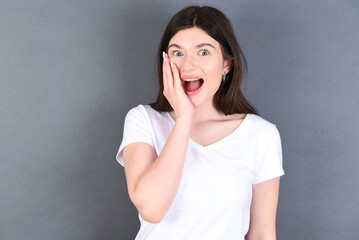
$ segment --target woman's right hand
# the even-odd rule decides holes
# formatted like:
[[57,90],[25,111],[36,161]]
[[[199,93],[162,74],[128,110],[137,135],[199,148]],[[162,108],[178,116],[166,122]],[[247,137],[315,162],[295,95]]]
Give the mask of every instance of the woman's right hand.
[[169,102],[173,109],[175,113],[176,119],[181,118],[186,118],[192,120],[195,111],[195,107],[189,98],[186,94],[182,86],[180,77],[178,69],[175,63],[171,63],[167,54],[163,51],[163,64],[162,68],[163,74],[163,84],[164,88],[163,93]]

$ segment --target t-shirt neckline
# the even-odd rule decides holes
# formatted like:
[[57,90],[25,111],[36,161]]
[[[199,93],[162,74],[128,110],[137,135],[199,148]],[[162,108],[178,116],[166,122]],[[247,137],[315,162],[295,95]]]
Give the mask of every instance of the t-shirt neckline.
[[[235,135],[243,130],[247,124],[249,116],[251,115],[250,113],[246,113],[246,115],[242,122],[229,134],[223,138],[211,144],[204,146],[196,142],[190,138],[189,139],[189,144],[190,144],[199,149],[203,151],[209,150],[210,149],[215,148],[219,145],[231,138]],[[174,126],[175,123],[175,121],[172,117],[168,111],[165,112],[165,113],[168,117]]]

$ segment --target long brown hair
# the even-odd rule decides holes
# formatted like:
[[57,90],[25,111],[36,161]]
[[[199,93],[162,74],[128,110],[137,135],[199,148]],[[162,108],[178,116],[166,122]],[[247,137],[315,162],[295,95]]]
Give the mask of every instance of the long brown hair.
[[163,94],[163,89],[162,60],[162,52],[166,51],[170,40],[180,30],[193,27],[197,27],[203,30],[220,44],[224,60],[232,59],[232,68],[226,75],[225,81],[221,81],[221,85],[213,98],[213,102],[216,109],[222,112],[226,115],[236,113],[252,113],[258,115],[257,111],[245,98],[241,90],[241,84],[245,73],[247,73],[247,63],[245,58],[236,39],[231,23],[222,12],[212,7],[206,6],[201,7],[196,5],[186,7],[174,15],[168,24],[164,32],[158,49],[157,58],[157,67],[159,86],[159,92],[156,102],[150,103],[151,107],[158,111],[172,111],[173,109],[167,99]]

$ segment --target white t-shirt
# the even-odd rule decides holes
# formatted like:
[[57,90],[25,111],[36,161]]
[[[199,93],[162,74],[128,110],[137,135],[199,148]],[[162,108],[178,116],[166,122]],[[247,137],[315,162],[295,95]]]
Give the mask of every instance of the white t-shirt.
[[[241,124],[228,136],[210,145],[203,146],[190,139],[188,145],[182,176],[179,188],[173,203],[163,218],[159,223],[149,223],[139,215],[141,226],[135,240],[224,240],[243,240],[249,228],[250,207],[252,196],[252,185],[283,175],[281,139],[278,131],[275,125],[255,114],[247,114]],[[144,142],[152,145],[159,155],[175,123],[169,112],[158,112],[149,105],[140,105],[129,110],[125,118],[122,143],[116,156],[117,161],[124,166],[122,149],[127,145],[134,142]]]

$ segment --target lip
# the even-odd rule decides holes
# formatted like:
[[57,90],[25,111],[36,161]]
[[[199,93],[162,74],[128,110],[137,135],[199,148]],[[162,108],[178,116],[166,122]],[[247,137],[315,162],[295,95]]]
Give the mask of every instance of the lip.
[[190,92],[185,89],[184,88],[185,93],[189,96],[193,96],[199,93],[203,85],[202,83],[202,86],[198,89],[196,91],[192,91]]
[[202,77],[196,76],[183,76],[182,75],[181,80],[190,79],[197,79],[201,78],[204,79]]
[[202,86],[206,83],[203,82],[201,86],[197,90],[193,91],[188,91],[183,87],[184,90],[187,96],[193,96],[198,94],[202,88]]

